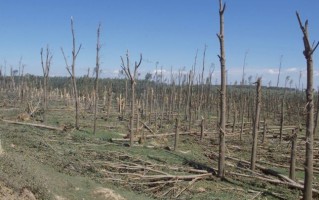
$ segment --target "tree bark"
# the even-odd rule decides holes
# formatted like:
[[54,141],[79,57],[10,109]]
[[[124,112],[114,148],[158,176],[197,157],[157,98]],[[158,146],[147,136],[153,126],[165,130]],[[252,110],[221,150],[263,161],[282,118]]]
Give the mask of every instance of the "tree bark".
[[282,142],[283,129],[284,123],[284,110],[285,102],[286,90],[285,88],[284,93],[282,97],[281,106],[281,110],[280,125],[280,145]]
[[122,64],[121,67],[125,73],[127,77],[130,81],[131,87],[131,108],[130,127],[130,147],[132,147],[134,142],[134,126],[135,108],[135,86],[136,82],[137,70],[141,64],[142,60],[142,54],[140,54],[140,59],[139,63],[135,62],[134,70],[132,73],[131,71],[129,57],[128,51],[127,50],[126,59],[126,65],[123,58],[121,57]]
[[75,128],[78,129],[79,129],[79,100],[77,86],[76,78],[75,73],[75,65],[76,59],[80,50],[81,50],[81,44],[77,50],[76,49],[76,44],[74,27],[73,23],[73,19],[71,16],[71,23],[72,41],[72,61],[71,66],[68,64],[66,56],[62,47],[61,49],[65,62],[67,71],[68,71],[70,75],[72,80],[72,84],[74,92],[75,110]]
[[99,75],[100,59],[99,54],[101,46],[100,43],[100,30],[101,24],[99,24],[97,31],[97,37],[96,54],[96,63],[95,72],[96,74],[94,88],[94,121],[93,134],[97,133],[96,132],[97,113],[98,101],[98,83]]
[[291,143],[292,143],[291,146],[291,154],[290,165],[289,178],[295,181],[296,177],[295,176],[296,160],[297,141],[297,135],[296,131],[298,130],[294,129],[292,130]]
[[255,117],[253,125],[253,142],[251,158],[251,170],[253,171],[255,170],[255,166],[257,154],[258,132],[258,124],[260,115],[261,105],[261,78],[258,78],[257,82],[256,91],[256,103]]
[[49,46],[47,46],[46,51],[45,62],[44,64],[43,49],[42,47],[40,54],[41,56],[41,63],[43,71],[43,76],[44,80],[43,85],[43,110],[44,108],[43,117],[43,121],[45,124],[47,120],[46,116],[47,108],[48,108],[47,103],[47,90],[49,74],[51,64],[52,56],[52,55],[49,49]]
[[297,18],[301,29],[303,34],[304,49],[303,53],[307,61],[307,81],[306,98],[307,102],[306,107],[307,112],[306,131],[306,151],[305,172],[304,187],[304,191],[303,196],[304,200],[308,200],[312,199],[313,167],[313,147],[314,115],[313,91],[313,60],[312,55],[318,46],[319,42],[313,48],[310,43],[308,32],[308,19],[303,26],[298,12],[296,12]]
[[179,134],[179,129],[178,131],[179,127],[179,118],[176,118],[175,133],[174,146],[174,150],[175,152],[178,148]]
[[220,45],[220,55],[218,56],[220,60],[221,68],[221,79],[220,100],[220,119],[219,126],[220,130],[219,137],[219,150],[218,171],[218,175],[220,178],[224,178],[225,174],[225,134],[226,128],[225,130],[226,118],[226,67],[224,39],[224,13],[226,6],[226,4],[222,4],[222,0],[219,0],[219,5],[220,27],[220,33],[218,34],[217,35],[219,39]]

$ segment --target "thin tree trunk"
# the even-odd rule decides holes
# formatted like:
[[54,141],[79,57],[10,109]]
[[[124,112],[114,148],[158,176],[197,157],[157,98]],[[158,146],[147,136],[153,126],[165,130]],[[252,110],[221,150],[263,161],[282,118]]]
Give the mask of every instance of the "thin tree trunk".
[[127,50],[126,59],[126,66],[122,57],[121,58],[122,63],[121,67],[125,73],[127,77],[128,78],[130,79],[131,89],[131,108],[130,127],[130,147],[134,146],[133,145],[134,139],[134,125],[135,107],[135,87],[136,81],[135,79],[137,75],[137,70],[141,64],[142,60],[142,54],[140,55],[140,59],[139,63],[135,62],[134,70],[132,73],[130,67],[129,55]]
[[296,160],[296,156],[297,142],[297,135],[296,131],[297,131],[295,128],[293,131],[292,129],[291,144],[292,142],[291,146],[291,150],[290,167],[289,178],[295,181],[296,177],[295,176]]
[[226,120],[226,58],[225,54],[224,35],[224,13],[226,6],[226,4],[222,4],[222,0],[219,0],[219,4],[220,26],[220,33],[218,34],[217,35],[219,39],[220,45],[220,53],[219,57],[221,66],[221,79],[220,100],[220,119],[219,126],[220,130],[219,139],[219,151],[218,170],[218,175],[220,178],[224,178],[225,174],[225,134],[226,128],[225,130]]
[[314,114],[313,91],[313,60],[312,55],[318,46],[319,42],[312,49],[309,38],[308,31],[308,19],[305,23],[305,25],[303,25],[299,16],[298,11],[296,14],[301,29],[303,33],[304,50],[303,52],[305,57],[307,61],[307,85],[306,94],[307,102],[306,107],[307,111],[306,132],[306,151],[305,172],[304,187],[304,191],[303,196],[304,200],[308,200],[312,199],[313,167],[313,142],[314,120]]
[[317,130],[319,115],[319,87],[318,89],[317,96],[318,94],[317,99],[318,97],[317,102],[317,106],[315,118],[314,125],[314,131],[313,132],[315,136],[317,134]]
[[73,18],[71,18],[71,23],[72,41],[72,63],[70,67],[68,64],[67,59],[62,48],[61,49],[67,68],[68,71],[71,76],[74,93],[75,109],[75,128],[78,129],[79,129],[79,100],[77,86],[76,78],[75,73],[75,65],[76,59],[80,50],[81,50],[81,44],[77,50],[76,49],[75,33],[73,23]]
[[44,64],[43,52],[43,48],[42,48],[40,53],[41,57],[41,63],[43,71],[43,77],[44,81],[43,92],[44,93],[43,100],[43,110],[44,108],[43,116],[43,120],[45,124],[47,121],[46,113],[47,111],[48,106],[47,105],[47,88],[48,84],[49,72],[50,70],[52,57],[53,57],[49,49],[49,46],[47,46],[46,51],[45,63]]
[[253,142],[251,158],[251,170],[253,171],[255,170],[255,166],[257,154],[258,130],[258,124],[260,115],[261,103],[261,78],[258,78],[257,82],[256,91],[256,107],[253,126]]
[[96,132],[97,113],[98,101],[98,88],[99,70],[100,63],[99,52],[101,47],[100,42],[100,30],[101,24],[99,24],[97,31],[97,37],[96,54],[96,62],[95,73],[96,75],[94,87],[94,121],[93,134],[97,133]]
[[242,137],[244,126],[244,121],[245,105],[246,99],[241,91],[241,99],[242,103],[241,108],[241,124],[240,137],[240,141],[242,141]]
[[285,102],[286,90],[286,88],[282,97],[281,106],[281,110],[280,125],[280,145],[282,142],[283,129],[284,123],[284,110]]
[[178,148],[179,134],[179,129],[178,131],[179,127],[179,118],[176,118],[175,133],[174,147],[174,151],[176,151]]

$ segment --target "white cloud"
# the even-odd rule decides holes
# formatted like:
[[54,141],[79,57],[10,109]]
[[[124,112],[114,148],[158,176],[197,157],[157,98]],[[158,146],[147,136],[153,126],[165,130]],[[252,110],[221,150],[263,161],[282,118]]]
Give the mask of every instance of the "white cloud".
[[120,73],[120,70],[115,70],[111,72],[113,73],[111,74],[115,74],[116,75]]
[[161,74],[165,75],[169,72],[168,71],[164,69],[160,70],[162,69],[156,69],[158,70],[153,70],[152,74],[156,74],[156,72],[159,76]]
[[296,72],[297,70],[297,68],[294,67],[286,69],[286,72]]
[[279,71],[275,69],[267,69],[267,73],[272,74],[279,74]]

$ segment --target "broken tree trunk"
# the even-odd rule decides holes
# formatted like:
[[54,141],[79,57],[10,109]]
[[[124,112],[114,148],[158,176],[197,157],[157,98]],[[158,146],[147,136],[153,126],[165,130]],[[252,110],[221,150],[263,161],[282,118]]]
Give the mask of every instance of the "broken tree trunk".
[[101,24],[99,24],[97,31],[97,37],[96,54],[96,59],[95,76],[96,74],[94,85],[94,119],[93,134],[97,133],[96,132],[97,113],[98,101],[98,86],[99,72],[100,62],[100,58],[99,54],[101,46],[100,43],[100,32]]
[[64,131],[64,129],[63,128],[50,126],[39,124],[28,123],[20,122],[13,121],[9,120],[4,120],[4,119],[1,121],[11,124],[22,125],[31,126],[39,128],[42,128],[51,130]]
[[43,79],[44,77],[43,86],[43,110],[44,108],[43,116],[43,120],[45,124],[47,120],[46,117],[46,113],[48,108],[47,103],[47,91],[49,75],[51,64],[52,57],[53,57],[48,45],[47,46],[46,51],[45,62],[44,64],[43,52],[43,48],[41,48],[41,53],[40,51],[41,59],[41,63],[43,71]]
[[251,158],[251,170],[253,171],[255,170],[255,166],[257,154],[258,132],[258,125],[260,113],[261,105],[261,78],[258,78],[257,82],[256,91],[256,105],[255,116],[253,127],[253,142]]
[[295,175],[296,161],[296,157],[297,141],[297,129],[293,129],[295,130],[292,130],[291,143],[291,152],[290,165],[289,178],[295,181],[296,179]]
[[312,199],[312,194],[313,172],[313,135],[314,127],[313,129],[314,119],[314,114],[313,91],[313,60],[312,56],[319,44],[319,41],[315,46],[311,46],[309,37],[308,32],[308,19],[303,26],[298,12],[296,12],[297,18],[301,29],[303,34],[304,49],[303,53],[307,61],[307,83],[306,96],[307,102],[306,107],[307,111],[306,130],[306,154],[305,171],[304,188],[304,192],[303,196],[304,200],[308,200]]
[[128,51],[127,50],[126,57],[126,65],[123,58],[121,57],[122,64],[121,67],[125,73],[127,77],[130,81],[131,87],[131,110],[130,129],[130,147],[134,146],[133,145],[134,125],[135,105],[135,88],[136,82],[135,78],[137,77],[137,70],[141,64],[142,60],[142,54],[140,54],[140,59],[139,63],[135,62],[134,70],[132,73],[131,71],[129,57]]
[[224,35],[224,13],[226,6],[226,4],[222,4],[222,0],[219,0],[219,5],[220,27],[220,32],[221,33],[217,34],[220,44],[220,55],[218,55],[220,61],[221,69],[221,79],[220,100],[220,119],[219,126],[220,130],[219,137],[219,151],[218,170],[218,175],[220,178],[224,178],[225,174],[225,134],[226,128],[225,130],[226,118],[226,58],[225,54]]
[[72,84],[74,93],[75,109],[75,125],[76,129],[79,129],[79,97],[78,93],[77,84],[75,73],[75,65],[76,59],[80,50],[81,50],[81,44],[77,50],[76,49],[75,32],[74,30],[73,19],[71,16],[71,23],[72,41],[72,60],[71,67],[68,63],[67,58],[62,47],[61,49],[65,62],[67,71],[68,71],[70,75],[72,80]]
[[179,118],[176,118],[175,133],[174,146],[174,150],[175,152],[178,148],[179,134],[179,129],[178,131],[179,127]]

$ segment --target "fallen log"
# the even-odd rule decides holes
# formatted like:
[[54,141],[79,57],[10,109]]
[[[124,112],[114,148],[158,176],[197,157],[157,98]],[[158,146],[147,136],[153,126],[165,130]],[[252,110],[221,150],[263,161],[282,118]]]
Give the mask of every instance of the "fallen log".
[[[297,189],[302,190],[304,189],[303,185],[300,184],[296,182],[284,181],[282,181],[278,179],[270,179],[258,176],[243,174],[234,172],[230,172],[228,171],[225,173],[232,175],[244,177],[249,178],[254,178],[271,183],[275,184],[279,184],[286,185],[289,187]],[[313,194],[319,195],[319,191],[315,189],[312,189]]]
[[165,175],[145,175],[134,173],[129,173],[126,175],[130,175],[131,176],[131,180],[139,180],[141,179],[150,181],[159,180],[165,180],[169,179],[180,180],[192,180],[196,178],[196,179],[207,178],[213,177],[213,174],[211,173],[200,174],[194,175],[169,175],[171,174]]
[[153,134],[155,134],[153,130],[145,123],[141,121],[140,122],[147,130]]
[[[152,138],[163,137],[168,136],[172,136],[176,134],[174,133],[167,133],[163,134],[149,135],[145,136],[146,139]],[[111,138],[111,141],[114,142],[124,142],[129,141],[129,138]],[[183,135],[195,134],[197,133],[191,132],[183,132],[178,134]],[[134,139],[135,142],[139,141],[140,137],[138,137]]]
[[2,119],[2,121],[10,124],[23,125],[27,126],[31,126],[39,128],[50,129],[48,130],[64,131],[63,128],[50,126],[45,125],[41,124],[27,123],[23,122],[19,122],[15,121],[7,120]]
[[[256,175],[250,175],[240,174],[232,172],[227,172],[230,174],[234,175],[247,177],[254,178],[276,184],[281,184],[286,185],[290,187],[302,190],[304,189],[304,186],[285,176],[281,174],[280,173],[270,169],[268,169],[260,165],[256,164],[256,168],[259,168],[262,172],[270,174],[285,181],[282,181],[278,179],[272,179],[266,178]],[[226,155],[226,159],[232,160],[250,165],[250,162],[227,156]],[[313,189],[312,188],[312,192],[317,195],[319,195],[319,190]],[[216,156],[218,156],[218,154],[213,152],[212,153]]]

